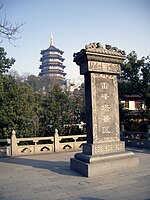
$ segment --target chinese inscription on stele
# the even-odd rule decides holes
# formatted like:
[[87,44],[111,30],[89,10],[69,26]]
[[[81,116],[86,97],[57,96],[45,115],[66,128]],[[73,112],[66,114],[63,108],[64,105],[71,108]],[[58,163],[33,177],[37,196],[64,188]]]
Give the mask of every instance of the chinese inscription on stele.
[[99,140],[102,138],[109,137],[111,138],[116,136],[116,126],[115,128],[116,122],[116,112],[116,107],[115,105],[117,100],[116,85],[115,87],[116,82],[114,80],[115,76],[109,75],[97,74],[93,74],[92,79],[93,77],[93,91],[94,95],[93,96],[94,116],[94,124],[98,124],[96,126],[95,132],[97,140]]

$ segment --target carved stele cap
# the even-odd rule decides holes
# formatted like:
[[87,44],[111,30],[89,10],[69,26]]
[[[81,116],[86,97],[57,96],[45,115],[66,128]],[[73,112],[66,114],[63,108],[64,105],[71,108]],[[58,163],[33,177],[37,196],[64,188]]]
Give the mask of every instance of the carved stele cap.
[[74,53],[74,62],[76,62],[76,64],[80,66],[80,72],[81,74],[85,74],[87,71],[94,72],[119,74],[120,72],[120,66],[126,58],[126,56],[125,51],[122,50],[116,47],[112,47],[111,45],[105,45],[105,49],[101,44],[102,43],[97,43],[93,42],[95,43],[91,43],[85,46],[85,49],[83,49],[79,52],[78,53]]

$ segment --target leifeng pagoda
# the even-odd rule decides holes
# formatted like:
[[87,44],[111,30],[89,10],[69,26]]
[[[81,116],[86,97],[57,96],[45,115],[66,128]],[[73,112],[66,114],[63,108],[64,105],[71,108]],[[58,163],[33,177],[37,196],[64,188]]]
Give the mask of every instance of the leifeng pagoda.
[[59,82],[60,84],[64,84],[65,82],[65,77],[66,73],[64,71],[65,66],[63,64],[64,58],[62,58],[62,55],[64,52],[60,50],[53,45],[53,38],[51,33],[50,42],[50,47],[48,49],[44,50],[41,51],[42,56],[40,60],[42,63],[39,68],[42,71],[39,74],[39,76],[45,76],[50,77],[50,79],[54,82]]

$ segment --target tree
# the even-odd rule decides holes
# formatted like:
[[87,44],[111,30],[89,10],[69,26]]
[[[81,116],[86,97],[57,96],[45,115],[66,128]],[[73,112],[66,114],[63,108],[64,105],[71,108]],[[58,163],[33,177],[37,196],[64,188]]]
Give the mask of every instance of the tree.
[[14,64],[15,60],[14,58],[6,58],[7,53],[5,51],[3,47],[0,47],[0,96],[2,95],[3,87],[4,78],[3,80],[3,74],[9,70],[10,69],[10,65],[11,66]]
[[[17,24],[13,24],[9,21],[6,18],[6,14],[2,16],[1,15],[0,24],[0,38],[3,38],[8,40],[9,42],[15,46],[12,42],[13,41],[14,41],[20,38],[18,35],[20,34],[20,29],[24,24],[25,23]],[[0,10],[2,10],[3,6],[3,4],[0,5]],[[3,41],[3,39],[0,42],[1,44]]]
[[145,105],[148,108],[150,108],[150,56],[145,57],[141,58],[143,59],[143,64],[141,68],[141,78],[140,82],[141,84],[140,89],[141,95],[142,93],[144,99]]
[[75,89],[71,95],[70,98],[71,103],[72,101],[72,108],[74,111],[74,115],[75,119],[74,123],[80,123],[81,121],[85,122],[86,121],[85,118],[86,117],[85,114],[86,116],[85,111],[85,96],[84,91],[85,87],[84,89],[84,84],[81,84],[80,89]]
[[[123,64],[121,69],[121,73],[119,81],[119,95],[120,99],[125,95],[138,95],[142,96],[143,100],[143,103],[145,106],[144,110],[140,109],[139,114],[140,114],[140,118],[144,120],[143,121],[150,118],[150,111],[149,113],[150,107],[150,62],[150,58],[149,56],[145,58],[146,57],[140,58],[142,59],[137,59],[137,55],[134,51],[127,55],[127,59]],[[132,116],[133,112],[129,112],[128,110],[124,110],[121,104],[120,107],[120,112],[121,122],[126,121],[127,123],[127,120],[130,124],[129,126],[131,127],[131,121],[130,123],[131,118],[135,117],[136,116]]]
[[6,134],[9,138],[10,137],[10,133],[13,128],[16,131],[18,135],[17,136],[21,137],[30,136],[34,134],[35,130],[33,129],[34,127],[34,122],[36,118],[35,107],[35,103],[34,94],[32,89],[28,84],[17,80],[13,77],[9,75],[7,75],[3,77],[3,90],[1,95],[0,96],[0,129],[1,137],[6,137]]
[[150,96],[150,56],[144,57],[138,60],[137,57],[137,55],[134,51],[127,55],[127,59],[125,63],[122,65],[120,78],[119,81],[119,94],[120,96],[124,95],[137,94],[141,94],[143,97],[145,105],[147,106],[149,102],[148,100]]
[[142,58],[144,63],[141,69],[141,73],[140,88],[140,93],[141,93],[143,97],[143,101],[145,106],[144,113],[145,116],[144,117],[150,121],[150,56],[146,56],[148,57],[144,57]]
[[140,75],[140,70],[142,65],[144,64],[143,59],[138,60],[137,57],[137,55],[135,51],[133,51],[127,55],[127,57],[126,61],[122,64],[121,71],[120,79],[119,84],[119,93],[120,95],[131,94],[135,94],[139,93]]
[[42,92],[48,94],[51,89],[52,89],[53,85],[53,83],[50,77],[42,77],[33,75],[29,75],[31,76],[28,76],[26,82],[30,84],[36,93],[37,92]]
[[75,124],[79,124],[82,121],[86,122],[85,121],[85,112],[84,101],[83,88],[74,90],[74,92],[72,93],[63,90],[58,84],[54,84],[52,88],[49,92],[49,94],[44,95],[44,99],[41,112],[39,116],[40,120],[40,134],[50,135],[50,133],[53,133],[55,128],[59,129],[58,130],[61,135],[68,134],[79,134],[79,130],[77,125]]
[[43,102],[42,107],[43,108],[40,115],[41,116],[40,119],[41,124],[40,127],[42,128],[41,132],[46,132],[49,134],[50,131],[49,128],[52,127],[53,132],[56,127],[60,132],[62,135],[63,133],[63,128],[65,123],[67,123],[70,117],[69,111],[70,107],[69,99],[68,98],[68,94],[64,91],[62,90],[58,84],[54,84],[52,90],[51,89],[48,96],[45,96],[45,98]]
[[13,64],[15,63],[15,59],[13,58],[6,58],[7,53],[5,51],[3,47],[0,47],[0,73],[1,75],[6,72],[8,72],[8,71]]

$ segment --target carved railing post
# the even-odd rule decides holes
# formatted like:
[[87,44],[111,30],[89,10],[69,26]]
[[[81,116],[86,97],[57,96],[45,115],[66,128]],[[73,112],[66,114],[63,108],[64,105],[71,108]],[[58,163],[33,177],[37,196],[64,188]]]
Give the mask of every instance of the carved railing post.
[[54,152],[59,152],[59,138],[58,129],[55,129],[54,138]]
[[13,129],[11,136],[11,156],[13,156],[17,155],[17,144],[16,137],[16,133]]
[[75,141],[79,138],[77,137],[73,137],[74,142],[73,145],[73,149],[76,150],[77,149],[77,145],[76,142],[78,141]]
[[37,144],[39,140],[37,139],[35,139],[33,140],[34,144],[34,154],[38,153],[37,152]]

